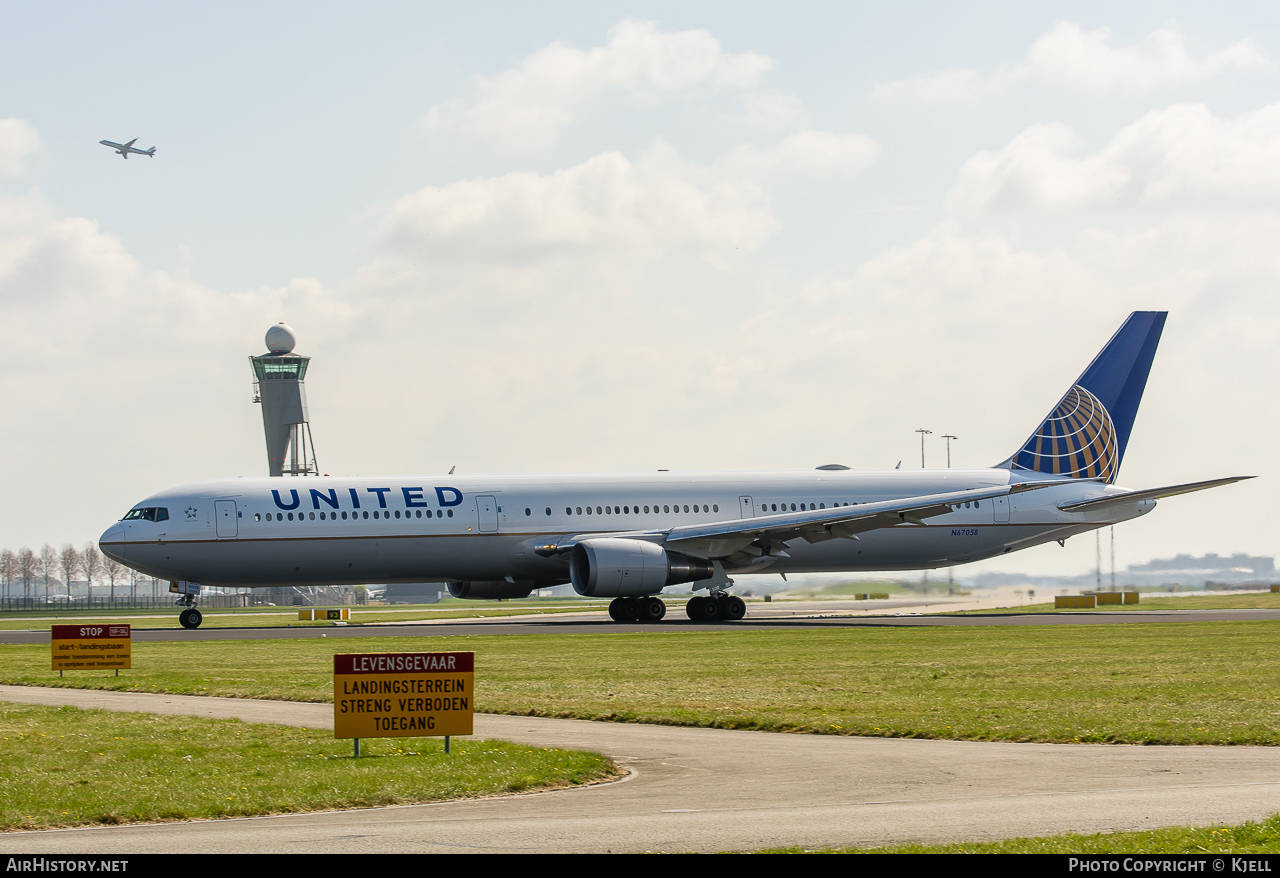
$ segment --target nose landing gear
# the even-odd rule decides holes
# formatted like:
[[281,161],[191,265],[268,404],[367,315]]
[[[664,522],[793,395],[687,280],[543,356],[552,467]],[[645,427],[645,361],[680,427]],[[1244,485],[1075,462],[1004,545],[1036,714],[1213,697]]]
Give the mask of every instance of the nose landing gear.
[[169,592],[179,594],[175,603],[186,608],[179,614],[179,621],[183,628],[189,630],[198,628],[202,621],[202,615],[196,607],[197,598],[201,589],[200,583],[181,581],[171,583]]

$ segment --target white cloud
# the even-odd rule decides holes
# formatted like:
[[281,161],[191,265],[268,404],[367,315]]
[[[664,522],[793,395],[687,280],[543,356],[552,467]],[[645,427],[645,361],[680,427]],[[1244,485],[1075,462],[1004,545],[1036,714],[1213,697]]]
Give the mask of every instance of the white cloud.
[[984,86],[977,71],[969,69],[952,69],[877,85],[871,94],[875,99],[892,100],[907,98],[924,102],[948,104],[971,102],[977,98]]
[[25,160],[39,150],[40,144],[38,133],[26,120],[15,118],[0,119],[0,174],[15,176],[23,172]]
[[382,215],[374,235],[384,259],[380,270],[409,261],[422,265],[456,264],[515,265],[543,263],[572,255],[579,259],[595,255],[636,256],[687,250],[707,257],[756,248],[777,230],[778,224],[769,207],[764,190],[748,180],[734,179],[681,161],[670,148],[660,145],[636,163],[615,152],[603,153],[575,166],[548,174],[517,172],[424,188],[398,199]]
[[1234,70],[1268,70],[1273,66],[1249,39],[1243,40],[1223,50],[1193,57],[1182,34],[1172,27],[1155,30],[1140,45],[1112,48],[1110,28],[1087,31],[1072,22],[1059,22],[1031,46],[1025,64],[1016,69],[1011,78],[1025,78],[1095,92],[1123,91],[1143,92],[1167,85],[1199,81]]
[[732,172],[745,174],[776,173],[823,175],[860,173],[873,163],[880,149],[876,141],[866,136],[852,133],[844,134],[822,131],[804,130],[790,136],[777,146],[763,150],[745,146],[736,149],[726,158],[726,166]]
[[884,100],[912,99],[925,102],[951,104],[971,102],[984,93],[999,92],[1018,83],[1031,81],[1096,93],[1121,92],[1140,93],[1171,85],[1198,82],[1234,71],[1266,71],[1275,67],[1250,40],[1242,40],[1222,50],[1195,56],[1187,46],[1185,37],[1173,26],[1156,30],[1137,45],[1112,47],[1109,27],[1088,31],[1071,22],[1059,22],[1032,44],[1023,63],[1001,68],[985,76],[974,69],[952,69],[882,84],[873,89],[873,97]]
[[[430,129],[457,129],[482,138],[507,151],[541,150],[553,146],[562,128],[573,122],[580,107],[612,91],[624,92],[641,101],[651,102],[688,91],[751,90],[774,62],[755,52],[731,53],[724,51],[716,38],[704,30],[661,31],[656,23],[627,20],[610,29],[607,45],[583,51],[556,42],[527,57],[518,68],[504,71],[491,78],[479,77],[474,100],[454,99],[431,108],[426,121]],[[786,104],[776,96],[758,99],[755,110],[775,119]]]
[[742,96],[743,111],[735,118],[745,124],[759,128],[780,128],[794,123],[802,117],[802,103],[797,96],[781,90],[771,89],[762,91],[747,91]]
[[1274,159],[1280,149],[1280,103],[1229,119],[1218,118],[1199,104],[1179,105],[1151,112],[1118,132],[1107,146],[1093,155],[1076,156],[1081,141],[1061,124],[1033,126],[1020,133],[1002,150],[981,152],[965,163],[947,203],[960,210],[1047,209],[1133,205],[1185,207],[1280,207],[1280,164]]

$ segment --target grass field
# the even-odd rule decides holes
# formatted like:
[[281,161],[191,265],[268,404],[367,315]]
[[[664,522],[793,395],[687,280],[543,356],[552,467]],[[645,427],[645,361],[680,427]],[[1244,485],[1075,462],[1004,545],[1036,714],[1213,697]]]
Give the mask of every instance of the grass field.
[[0,830],[41,829],[65,826],[231,817],[428,802],[578,785],[610,779],[619,773],[610,760],[597,754],[527,747],[496,741],[457,739],[446,756],[441,739],[375,739],[362,742],[362,758],[353,758],[351,741],[334,739],[332,732],[222,720],[0,704]]
[[1249,822],[1240,825],[1203,828],[1173,827],[1158,830],[1087,835],[1067,834],[1038,838],[1018,838],[992,842],[976,842],[929,846],[907,845],[865,849],[855,848],[812,850],[793,848],[765,851],[761,853],[882,853],[1055,854],[1273,854],[1280,849],[1280,814],[1260,822]]
[[[584,612],[605,612],[608,601],[558,601],[537,599],[507,602],[450,600],[439,604],[413,605],[376,605],[351,607],[351,625],[453,619]],[[180,628],[177,607],[170,611],[161,609],[100,611],[62,610],[55,612],[44,610],[5,614],[0,620],[0,630],[46,629],[53,624],[70,624],[92,620],[127,622],[138,628]],[[332,627],[332,622],[302,622],[298,618],[299,607],[251,607],[235,609],[202,608],[203,628],[282,627]]]
[[476,653],[476,708],[483,712],[797,732],[980,740],[1173,744],[1280,744],[1280,629],[1270,622],[1198,622],[1165,624],[968,628],[857,628],[797,631],[637,632],[571,635],[434,637],[280,641],[135,643],[133,669],[119,677],[78,671],[61,680],[50,670],[48,646],[0,646],[0,682],[324,702],[332,699],[332,653],[473,649]]
[[1182,596],[1142,593],[1139,604],[1121,605],[1102,605],[1093,610],[1057,610],[1052,602],[1031,604],[1008,608],[961,611],[957,615],[977,615],[1014,612],[1021,613],[1044,613],[1119,612],[1149,610],[1238,609],[1280,609],[1280,593],[1245,593],[1212,592]]

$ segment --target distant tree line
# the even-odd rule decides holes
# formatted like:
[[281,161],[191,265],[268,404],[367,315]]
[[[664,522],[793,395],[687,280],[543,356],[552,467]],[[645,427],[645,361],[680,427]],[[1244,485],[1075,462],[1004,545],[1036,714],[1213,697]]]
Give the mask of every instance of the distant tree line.
[[129,587],[130,596],[136,596],[139,583],[155,585],[155,581],[102,554],[94,542],[87,542],[81,550],[68,543],[58,550],[47,543],[37,552],[26,546],[15,552],[9,549],[0,550],[0,598],[46,599],[61,594],[70,595],[70,584],[75,581],[87,582],[88,595],[92,597],[94,586],[108,590],[111,598],[117,598],[117,588]]

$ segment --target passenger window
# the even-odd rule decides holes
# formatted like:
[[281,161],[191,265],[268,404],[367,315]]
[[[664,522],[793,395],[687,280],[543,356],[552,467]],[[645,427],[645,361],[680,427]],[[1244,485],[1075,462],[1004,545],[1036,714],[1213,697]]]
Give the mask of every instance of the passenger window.
[[549,517],[552,513],[551,507],[546,507],[545,510],[545,514]]

